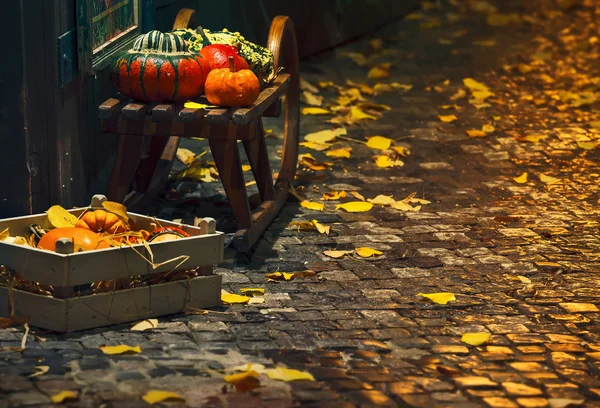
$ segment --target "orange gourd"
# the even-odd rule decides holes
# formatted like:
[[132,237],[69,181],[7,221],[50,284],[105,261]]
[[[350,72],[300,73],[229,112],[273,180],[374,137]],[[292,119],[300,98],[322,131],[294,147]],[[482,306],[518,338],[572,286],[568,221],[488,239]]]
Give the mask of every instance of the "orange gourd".
[[100,241],[100,235],[85,228],[71,227],[65,227],[63,228],[56,228],[43,235],[38,244],[38,248],[53,251],[55,251],[56,243],[60,238],[66,238],[72,241],[74,245],[75,252],[105,248],[109,248],[109,244],[104,241]]
[[260,93],[260,83],[256,75],[250,69],[244,69],[236,71],[233,58],[229,57],[230,68],[213,69],[208,75],[205,85],[205,96],[211,104],[227,107],[238,107],[250,105],[256,101]]
[[75,226],[80,228],[84,228],[96,232],[106,232],[110,234],[113,234],[125,232],[127,229],[122,220],[116,215],[104,210],[87,211],[78,221]]

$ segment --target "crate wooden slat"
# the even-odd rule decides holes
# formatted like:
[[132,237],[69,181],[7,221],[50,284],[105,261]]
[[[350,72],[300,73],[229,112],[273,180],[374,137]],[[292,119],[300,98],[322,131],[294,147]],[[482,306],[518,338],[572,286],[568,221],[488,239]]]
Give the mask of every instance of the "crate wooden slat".
[[[31,325],[59,332],[69,332],[140,320],[184,312],[186,307],[201,309],[220,304],[221,275],[200,276],[190,280],[177,281],[137,288],[65,299],[58,299],[18,290],[13,290],[15,312],[16,316],[29,316]],[[0,287],[0,315],[9,316],[9,289]]]

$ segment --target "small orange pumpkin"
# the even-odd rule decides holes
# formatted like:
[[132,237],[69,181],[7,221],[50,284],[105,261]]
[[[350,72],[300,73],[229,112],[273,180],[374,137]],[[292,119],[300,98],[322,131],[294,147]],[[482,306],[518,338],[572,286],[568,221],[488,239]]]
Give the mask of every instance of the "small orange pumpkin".
[[236,70],[233,57],[229,56],[230,68],[213,69],[208,75],[205,85],[205,96],[211,104],[228,107],[239,107],[249,105],[256,101],[260,93],[260,83],[256,75],[249,69]]
[[62,228],[56,228],[43,235],[38,244],[38,248],[53,251],[55,251],[56,243],[60,238],[65,238],[70,239],[73,243],[75,248],[75,252],[105,248],[109,248],[108,242],[100,241],[101,237],[96,233],[88,229],[75,227],[64,227]]
[[80,228],[84,228],[96,232],[108,232],[109,234],[113,234],[125,232],[127,229],[122,220],[116,215],[104,210],[87,211],[78,221],[75,226]]

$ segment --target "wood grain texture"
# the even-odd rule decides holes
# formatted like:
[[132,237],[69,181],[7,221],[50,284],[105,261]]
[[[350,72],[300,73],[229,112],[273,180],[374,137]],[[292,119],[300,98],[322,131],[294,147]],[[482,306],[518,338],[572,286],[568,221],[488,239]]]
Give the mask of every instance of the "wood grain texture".
[[251,106],[237,109],[233,112],[232,119],[233,123],[238,124],[245,124],[259,117],[284,94],[290,81],[290,74],[281,74],[275,79],[274,83],[266,88],[260,93],[258,98]]

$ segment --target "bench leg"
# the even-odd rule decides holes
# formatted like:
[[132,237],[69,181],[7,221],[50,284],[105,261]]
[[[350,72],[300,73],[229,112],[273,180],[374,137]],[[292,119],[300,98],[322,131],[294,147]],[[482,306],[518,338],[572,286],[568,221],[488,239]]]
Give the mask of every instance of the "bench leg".
[[136,135],[120,135],[119,144],[112,173],[107,192],[107,198],[112,201],[118,202],[122,202],[125,197],[129,192],[130,186],[134,179],[140,161],[141,151],[144,141],[144,137]]
[[263,202],[273,200],[275,196],[274,186],[264,134],[264,130],[262,124],[262,120],[255,121],[257,129],[256,136],[251,140],[243,140],[244,147],[254,175],[261,198]]
[[236,220],[238,229],[247,229],[252,225],[252,221],[241,164],[240,156],[236,140],[218,139],[209,139],[209,145],[219,173],[220,178],[228,198],[234,216]]

